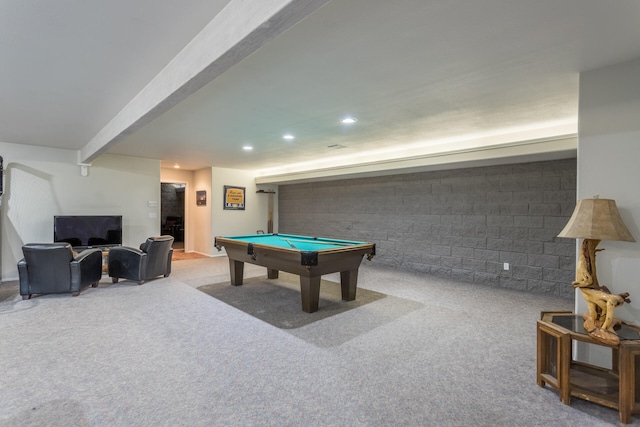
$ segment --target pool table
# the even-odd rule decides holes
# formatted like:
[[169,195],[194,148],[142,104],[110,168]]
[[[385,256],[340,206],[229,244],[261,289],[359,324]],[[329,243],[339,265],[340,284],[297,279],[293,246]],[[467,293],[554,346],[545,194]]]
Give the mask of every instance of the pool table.
[[215,237],[215,246],[220,250],[224,247],[229,259],[231,284],[237,286],[242,285],[244,265],[245,262],[266,267],[268,279],[276,279],[280,270],[300,276],[301,299],[303,311],[310,313],[318,310],[321,275],[340,272],[342,299],[346,301],[354,300],[356,295],[358,269],[364,256],[371,260],[375,254],[375,244],[362,242],[285,234],[258,234],[254,235],[219,237]]

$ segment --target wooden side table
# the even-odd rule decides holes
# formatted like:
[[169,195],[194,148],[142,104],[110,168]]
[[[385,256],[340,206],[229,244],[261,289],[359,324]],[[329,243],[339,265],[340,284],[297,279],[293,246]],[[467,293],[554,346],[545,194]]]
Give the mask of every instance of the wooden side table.
[[108,262],[109,248],[107,247],[105,248],[101,248],[102,254],[102,273],[107,275],[108,271]]
[[[619,420],[623,423],[631,423],[631,414],[640,414],[640,328],[624,324],[617,332],[620,338],[620,343],[614,346],[608,345],[595,340],[588,335],[582,326],[583,318],[570,312],[541,312],[541,320],[537,320],[537,384],[542,387],[548,385],[558,390],[561,402],[568,405],[572,396],[615,409],[619,412]],[[573,360],[572,344],[574,340],[611,348],[612,356],[612,369],[605,368]]]

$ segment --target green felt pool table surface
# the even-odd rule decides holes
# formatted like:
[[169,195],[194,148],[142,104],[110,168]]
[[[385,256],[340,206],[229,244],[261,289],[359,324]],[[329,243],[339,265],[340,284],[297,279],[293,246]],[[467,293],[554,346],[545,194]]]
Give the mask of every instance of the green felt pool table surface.
[[226,239],[232,239],[236,241],[270,246],[305,251],[317,251],[337,249],[362,245],[366,245],[369,243],[334,239],[284,234],[255,234],[257,235],[237,236],[226,237]]

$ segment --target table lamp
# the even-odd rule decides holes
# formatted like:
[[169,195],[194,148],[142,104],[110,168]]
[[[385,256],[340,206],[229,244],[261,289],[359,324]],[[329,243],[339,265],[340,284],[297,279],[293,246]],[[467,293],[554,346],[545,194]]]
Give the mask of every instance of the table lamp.
[[584,328],[594,339],[608,344],[615,345],[619,344],[619,339],[613,327],[621,321],[614,318],[615,308],[626,302],[630,302],[628,293],[613,294],[604,286],[600,286],[596,274],[596,252],[604,249],[596,249],[601,240],[610,240],[636,242],[620,217],[615,201],[610,199],[600,199],[596,198],[579,200],[568,223],[557,237],[584,239],[580,248],[575,280],[572,284],[575,288],[579,288],[587,303],[588,309],[584,316]]

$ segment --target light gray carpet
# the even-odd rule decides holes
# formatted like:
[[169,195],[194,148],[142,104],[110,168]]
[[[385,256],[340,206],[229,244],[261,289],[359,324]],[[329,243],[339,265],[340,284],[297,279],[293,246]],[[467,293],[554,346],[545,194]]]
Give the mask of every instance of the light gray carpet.
[[6,300],[13,299],[18,292],[19,294],[19,287],[17,281],[11,281],[13,282],[0,283],[0,303]]
[[[279,329],[195,289],[201,286],[228,280],[228,263],[225,257],[176,262],[171,276],[137,285],[130,282],[110,283],[106,277],[97,288],[89,288],[78,297],[52,295],[21,301],[19,295],[0,301],[0,426],[501,426],[618,426],[616,411],[574,398],[570,407],[562,404],[554,390],[538,387],[535,380],[535,323],[541,310],[572,310],[572,301],[453,282],[449,280],[376,268],[374,262],[362,264],[358,286],[383,294],[387,297],[295,329]],[[263,276],[265,269],[246,266],[246,277]],[[634,424],[640,424],[640,416],[633,416]]]

